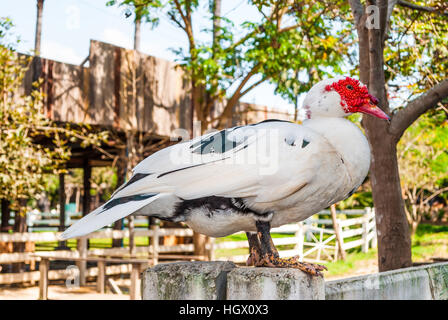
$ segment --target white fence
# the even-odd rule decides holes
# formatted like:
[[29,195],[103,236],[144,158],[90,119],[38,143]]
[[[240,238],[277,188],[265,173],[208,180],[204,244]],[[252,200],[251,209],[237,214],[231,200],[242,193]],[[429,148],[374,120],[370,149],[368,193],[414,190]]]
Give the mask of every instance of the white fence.
[[[279,253],[281,257],[299,256],[301,261],[314,262],[337,261],[339,248],[331,218],[320,218],[323,216],[330,216],[329,210],[324,210],[304,221],[296,224],[289,224],[271,230],[271,233],[291,234],[291,237],[273,238],[274,243],[277,248],[280,246]],[[376,247],[377,243],[376,234],[375,214],[373,208],[366,208],[363,210],[346,210],[337,212],[337,222],[339,229],[344,250],[360,247],[364,253],[371,247]],[[248,241],[227,241],[214,244],[214,251],[216,255],[218,249],[219,250],[248,248]],[[242,263],[247,260],[248,254],[242,255],[222,255],[214,260],[229,260],[238,263]],[[288,247],[282,250],[282,246]]]

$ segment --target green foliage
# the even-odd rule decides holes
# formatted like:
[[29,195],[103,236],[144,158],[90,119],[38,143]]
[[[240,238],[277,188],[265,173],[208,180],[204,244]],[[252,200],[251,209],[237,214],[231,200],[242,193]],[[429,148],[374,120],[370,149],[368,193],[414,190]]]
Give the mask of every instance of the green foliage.
[[339,210],[350,209],[362,209],[368,207],[374,207],[373,201],[372,194],[371,190],[367,191],[366,192],[367,187],[370,187],[370,185],[364,184],[359,191],[355,193],[350,197],[342,201],[338,202],[337,206]]
[[108,6],[113,6],[118,4],[127,8],[125,14],[127,18],[133,14],[134,14],[136,19],[143,19],[143,21],[149,23],[154,26],[158,26],[157,25],[160,19],[152,14],[154,9],[158,9],[162,6],[161,1],[157,0],[128,0],[120,1],[114,0],[110,0],[105,4]]
[[[436,109],[429,112],[420,117],[411,127],[406,130],[397,147],[399,160],[400,178],[406,206],[405,206],[408,219],[414,231],[420,221],[424,213],[431,214],[431,207],[429,201],[437,195],[443,197],[448,195],[448,189],[446,189],[448,180],[448,121],[446,113],[443,109]],[[436,216],[432,217],[437,220]]]
[[[17,53],[14,48],[18,40],[12,41],[12,30],[13,24],[9,19],[1,18],[0,23],[0,74],[0,184],[0,198],[11,200],[13,204],[17,206],[17,200],[37,196],[45,187],[44,173],[63,171],[63,165],[70,157],[69,141],[80,141],[82,146],[93,145],[98,145],[105,140],[107,134],[103,132],[98,134],[90,132],[88,127],[73,128],[69,125],[59,127],[46,117],[44,110],[44,95],[40,88],[42,80],[34,82],[30,93],[26,93],[22,85],[26,73],[32,58]],[[48,140],[52,143],[42,144],[36,143],[37,139],[41,141]]]
[[[385,68],[386,80],[389,84],[389,90],[391,97],[400,96],[407,100],[411,99],[424,92],[448,76],[448,17],[441,14],[433,14],[396,5],[391,18],[390,30],[385,49]],[[421,5],[434,8],[447,9],[448,3],[444,0],[421,1]]]
[[404,185],[423,187],[432,190],[443,186],[443,184],[448,177],[448,120],[445,110],[433,110],[420,117],[405,133],[400,141],[398,148],[400,163],[401,179]]

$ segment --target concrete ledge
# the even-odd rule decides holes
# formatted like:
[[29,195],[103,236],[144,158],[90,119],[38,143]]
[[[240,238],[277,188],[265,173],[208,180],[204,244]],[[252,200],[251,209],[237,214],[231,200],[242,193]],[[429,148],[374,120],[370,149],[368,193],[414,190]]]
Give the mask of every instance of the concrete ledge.
[[143,300],[221,300],[226,299],[227,273],[237,266],[231,262],[204,262],[198,261],[196,262],[188,262],[164,263],[148,269],[143,273],[142,286],[142,296]]
[[227,296],[229,300],[321,300],[325,299],[325,294],[324,281],[322,277],[313,277],[299,270],[294,269],[268,268],[238,267],[228,273],[227,286]]
[[407,300],[411,299],[416,300],[448,300],[448,263],[438,263],[425,266],[407,268],[363,276],[325,282],[325,294],[327,300]]

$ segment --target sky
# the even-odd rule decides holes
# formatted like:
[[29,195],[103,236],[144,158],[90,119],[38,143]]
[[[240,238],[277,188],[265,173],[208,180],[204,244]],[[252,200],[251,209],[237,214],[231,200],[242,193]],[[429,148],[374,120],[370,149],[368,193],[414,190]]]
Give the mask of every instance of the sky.
[[[134,28],[132,17],[126,18],[124,13],[125,8],[116,6],[106,7],[107,0],[44,0],[41,57],[78,65],[88,56],[90,39],[98,40],[129,49],[133,47]],[[171,23],[168,17],[162,16],[158,27],[153,29],[147,24],[143,24],[141,30],[141,52],[175,62],[176,56],[168,48],[189,48],[185,34]],[[34,47],[34,39],[36,19],[36,0],[0,0],[0,16],[11,18],[15,26],[14,32],[21,40],[18,48],[20,52],[29,53]],[[287,111],[293,112],[294,108],[293,104],[274,93],[275,86],[268,83],[263,83],[243,97],[241,101],[253,103]],[[222,14],[226,17],[233,20],[237,25],[246,20],[256,21],[258,17],[258,12],[247,4],[247,0],[223,0]],[[202,37],[200,30],[206,26],[206,19],[198,16],[194,31]]]

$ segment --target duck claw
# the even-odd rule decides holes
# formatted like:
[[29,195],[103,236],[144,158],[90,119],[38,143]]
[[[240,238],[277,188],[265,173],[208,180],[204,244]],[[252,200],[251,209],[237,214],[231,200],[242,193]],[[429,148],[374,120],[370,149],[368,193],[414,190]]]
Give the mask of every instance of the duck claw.
[[299,262],[299,257],[283,258],[278,257],[271,254],[266,254],[261,258],[253,264],[257,267],[287,268],[291,268],[298,269],[312,276],[323,276],[322,271],[327,270],[327,267],[322,265],[304,262]]

